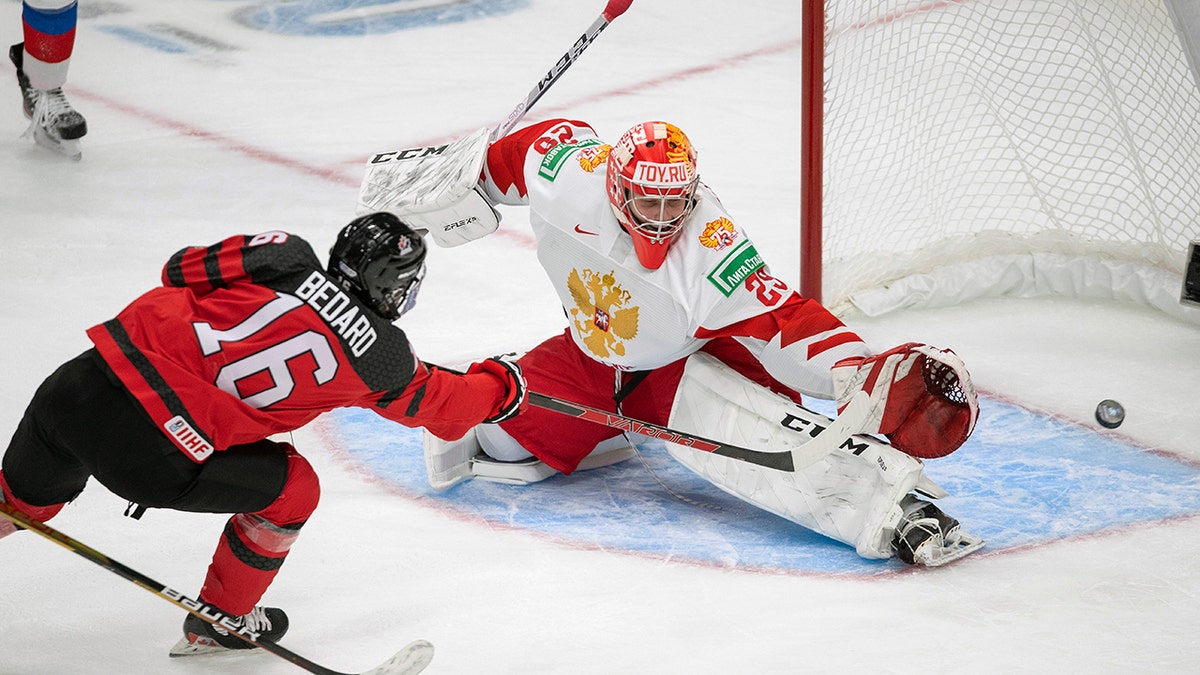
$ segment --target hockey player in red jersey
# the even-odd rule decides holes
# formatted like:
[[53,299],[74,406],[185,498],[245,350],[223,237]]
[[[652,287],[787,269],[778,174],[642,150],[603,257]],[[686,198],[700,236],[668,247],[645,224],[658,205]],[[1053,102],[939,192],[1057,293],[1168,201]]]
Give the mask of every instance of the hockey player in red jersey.
[[[60,367],[38,388],[3,457],[0,484],[2,499],[36,520],[49,520],[82,491],[89,476],[138,507],[230,514],[198,596],[269,640],[278,640],[287,628],[287,616],[278,608],[256,607],[318,502],[318,479],[310,465],[291,444],[268,437],[297,429],[334,407],[363,407],[408,427],[422,426],[444,438],[457,438],[479,423],[496,423],[518,412],[526,391],[518,367],[499,358],[484,360],[460,374],[428,366],[417,359],[403,331],[391,323],[412,306],[425,273],[426,248],[421,238],[392,214],[374,213],[355,219],[340,232],[324,266],[302,238],[279,231],[231,237],[211,246],[183,248],[169,259],[162,272],[162,285],[137,298],[114,318],[87,331],[95,347]],[[172,656],[247,648],[250,644],[189,614]]]
[[[799,401],[802,395],[838,401],[844,407],[859,391],[869,393],[871,408],[864,432],[886,434],[892,442],[858,455],[840,450],[814,465],[790,474],[669,444],[671,455],[729,493],[855,547],[861,556],[884,559],[898,554],[906,563],[941,565],[983,545],[914,490],[940,497],[945,493],[923,475],[921,460],[954,452],[971,434],[979,410],[967,371],[954,352],[912,342],[878,354],[818,302],[802,297],[773,275],[745,230],[698,177],[695,148],[675,125],[658,121],[635,124],[614,144],[603,143],[586,123],[558,118],[531,125],[487,144],[481,182],[445,219],[452,224],[455,241],[470,238],[461,224],[488,221],[487,209],[470,212],[472,200],[528,206],[538,259],[560,298],[569,324],[563,333],[542,342],[519,359],[532,391],[726,441],[761,445],[780,423],[754,411],[770,408],[772,395]],[[507,482],[533,482],[557,473],[597,467],[632,456],[631,442],[620,431],[536,408],[501,425],[478,428],[451,444],[426,435],[426,457],[431,485],[441,489],[473,477]],[[365,186],[364,197],[384,194],[385,181]],[[435,238],[452,226],[427,225]],[[749,388],[727,386],[730,381],[753,383]]]

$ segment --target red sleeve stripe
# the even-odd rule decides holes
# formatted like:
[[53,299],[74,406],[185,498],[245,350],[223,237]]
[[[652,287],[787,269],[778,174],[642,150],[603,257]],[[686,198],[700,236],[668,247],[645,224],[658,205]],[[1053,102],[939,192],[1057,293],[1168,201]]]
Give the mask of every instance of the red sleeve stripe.
[[[752,337],[768,342],[779,333],[781,348],[832,331],[844,328],[844,324],[817,302],[804,298],[793,292],[784,303],[767,312],[716,330],[700,328],[695,333],[696,337],[710,339],[718,337]],[[852,334],[850,339],[859,339]]]
[[817,302],[806,298],[801,298],[798,293],[793,293],[784,307],[790,310],[789,314],[781,329],[781,347],[786,347],[790,344],[816,336],[826,332],[843,328],[844,324],[835,316]]
[[809,345],[807,358],[810,360],[826,351],[847,343],[863,341],[858,335],[848,330],[843,330],[837,332],[830,336]]
[[228,285],[226,279],[237,279],[245,276],[242,261],[242,250],[247,238],[234,236],[206,248],[194,247],[185,248],[175,253],[168,261],[163,270],[163,284],[179,287],[193,287],[202,294]]
[[722,337],[749,337],[768,342],[781,331],[777,317],[772,313],[765,313],[730,325],[721,329],[711,330],[701,327],[696,330],[695,336],[702,339],[712,339]]
[[203,294],[211,291],[213,287],[209,280],[206,268],[207,249],[195,247],[186,250],[183,254],[181,262],[181,270],[185,286],[191,287]]
[[[227,239],[214,247],[219,249],[217,253],[217,276],[221,281],[219,286],[227,285],[224,279],[235,280],[246,276],[243,267],[243,248],[246,242],[245,238]],[[214,286],[219,285],[214,282]]]

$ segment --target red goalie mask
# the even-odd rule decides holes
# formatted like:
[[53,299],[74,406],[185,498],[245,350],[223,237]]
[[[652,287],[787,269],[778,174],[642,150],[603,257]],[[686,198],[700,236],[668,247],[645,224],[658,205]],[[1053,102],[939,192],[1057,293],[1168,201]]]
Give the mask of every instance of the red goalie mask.
[[696,205],[698,179],[695,150],[686,135],[678,128],[666,122],[652,121],[639,124],[626,131],[613,147],[607,162],[607,186],[610,203],[621,225],[632,236],[634,248],[640,263],[648,269],[658,269],[664,262],[669,246]]

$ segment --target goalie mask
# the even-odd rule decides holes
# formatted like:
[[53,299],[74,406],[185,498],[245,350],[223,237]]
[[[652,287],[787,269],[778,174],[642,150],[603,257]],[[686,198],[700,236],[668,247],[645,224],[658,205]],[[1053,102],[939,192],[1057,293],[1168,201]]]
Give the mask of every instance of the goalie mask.
[[689,140],[679,128],[661,121],[652,121],[639,124],[626,131],[614,146],[607,161],[607,191],[612,208],[623,228],[630,233],[639,262],[647,269],[656,270],[663,264],[669,247],[695,206],[698,181],[695,151]]
[[395,320],[414,306],[418,291],[425,274],[426,245],[420,236],[391,213],[379,212],[357,218],[343,228],[330,252],[328,271],[342,286],[386,319]]

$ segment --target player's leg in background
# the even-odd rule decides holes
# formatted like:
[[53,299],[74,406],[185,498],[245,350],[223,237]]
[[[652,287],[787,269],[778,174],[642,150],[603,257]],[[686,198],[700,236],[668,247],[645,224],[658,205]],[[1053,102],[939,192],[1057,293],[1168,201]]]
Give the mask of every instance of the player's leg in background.
[[80,113],[74,109],[64,95],[62,88],[66,82],[75,41],[77,17],[77,2],[73,0],[24,0],[22,18],[24,41],[12,46],[9,52],[10,58],[17,70],[17,79],[22,92],[24,115],[31,120],[29,132],[38,143],[77,158],[78,148],[76,141],[87,133],[86,121]]

